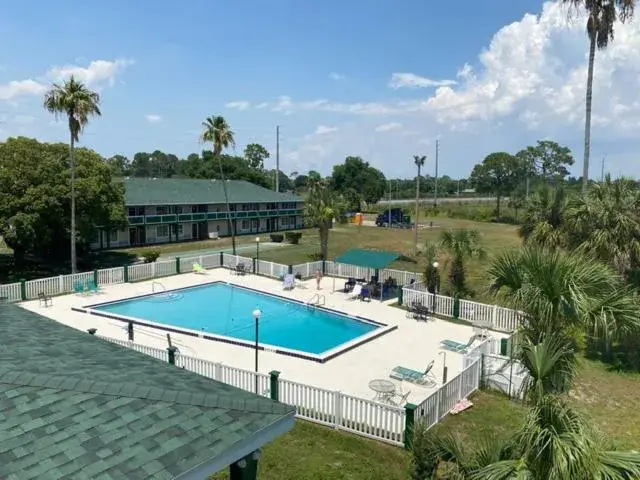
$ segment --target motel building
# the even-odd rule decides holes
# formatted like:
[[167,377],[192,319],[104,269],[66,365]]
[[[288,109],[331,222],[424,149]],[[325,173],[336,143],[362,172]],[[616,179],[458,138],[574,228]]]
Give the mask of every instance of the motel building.
[[[125,191],[125,201],[130,225],[124,230],[114,230],[98,229],[91,244],[94,249],[145,245],[196,240],[213,239],[230,235],[227,219],[228,215],[222,181],[202,179],[127,178],[123,180]],[[303,228],[303,199],[295,194],[276,192],[245,181],[227,180],[226,184],[230,207],[230,212],[236,235],[267,233],[298,229]]]

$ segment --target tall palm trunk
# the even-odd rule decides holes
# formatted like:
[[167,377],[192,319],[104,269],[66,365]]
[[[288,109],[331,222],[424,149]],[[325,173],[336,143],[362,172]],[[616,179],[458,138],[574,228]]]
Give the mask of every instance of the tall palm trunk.
[[[418,164],[418,173],[416,181],[416,198],[415,211],[414,228],[415,226],[414,235],[414,254],[418,254],[418,226],[419,204],[420,178],[421,168]],[[389,203],[389,209],[392,207]]]
[[588,179],[590,155],[591,112],[592,110],[593,80],[593,76],[597,35],[595,31],[590,34],[590,41],[588,67],[588,72],[586,94],[585,128],[584,143],[584,154],[582,182],[582,196],[586,195],[588,184]]
[[232,241],[232,254],[236,256],[235,224],[236,221],[232,222],[231,217],[231,213],[227,187],[226,182],[223,171],[222,162],[220,155],[221,154],[217,154],[219,167],[220,176],[223,188],[227,212],[227,228],[231,235]]
[[76,273],[77,269],[76,252],[76,226],[75,203],[76,192],[75,185],[75,161],[74,142],[75,142],[73,130],[70,127],[70,138],[69,153],[70,159],[71,181],[71,217],[70,228],[71,270],[72,274]]
[[331,220],[328,221],[326,220],[321,221],[319,226],[320,244],[321,255],[323,260],[326,260],[328,255],[328,240],[330,225]]

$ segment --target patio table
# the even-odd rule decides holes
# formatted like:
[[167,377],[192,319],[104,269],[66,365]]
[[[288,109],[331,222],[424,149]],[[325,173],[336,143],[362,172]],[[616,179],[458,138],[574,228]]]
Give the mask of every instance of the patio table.
[[388,380],[384,379],[374,379],[369,382],[368,387],[376,393],[373,399],[374,401],[378,401],[384,403],[389,403],[395,394],[396,387],[394,383]]

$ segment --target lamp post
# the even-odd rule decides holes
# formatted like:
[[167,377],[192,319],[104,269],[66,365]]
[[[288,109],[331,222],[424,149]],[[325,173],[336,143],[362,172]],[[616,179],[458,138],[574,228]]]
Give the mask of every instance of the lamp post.
[[258,394],[258,385],[259,381],[258,376],[258,370],[259,366],[258,362],[259,340],[259,320],[262,313],[260,309],[256,308],[253,312],[253,316],[255,321],[255,393]]
[[259,251],[260,237],[256,237],[255,239],[256,243],[256,273],[259,273]]
[[438,283],[438,271],[439,263],[435,260],[432,265],[434,270],[433,285],[432,284],[433,289],[432,306],[432,312],[435,313],[436,303],[436,299]]
[[439,352],[439,355],[443,355],[443,370],[442,385],[446,384],[447,380],[447,371],[448,369],[446,365],[446,351],[443,351]]

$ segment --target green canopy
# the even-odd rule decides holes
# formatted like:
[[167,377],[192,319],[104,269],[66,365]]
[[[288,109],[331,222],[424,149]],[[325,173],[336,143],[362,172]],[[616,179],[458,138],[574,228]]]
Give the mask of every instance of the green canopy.
[[353,249],[336,258],[335,262],[374,269],[382,269],[387,267],[394,261],[401,256],[400,253],[374,250],[357,249]]

